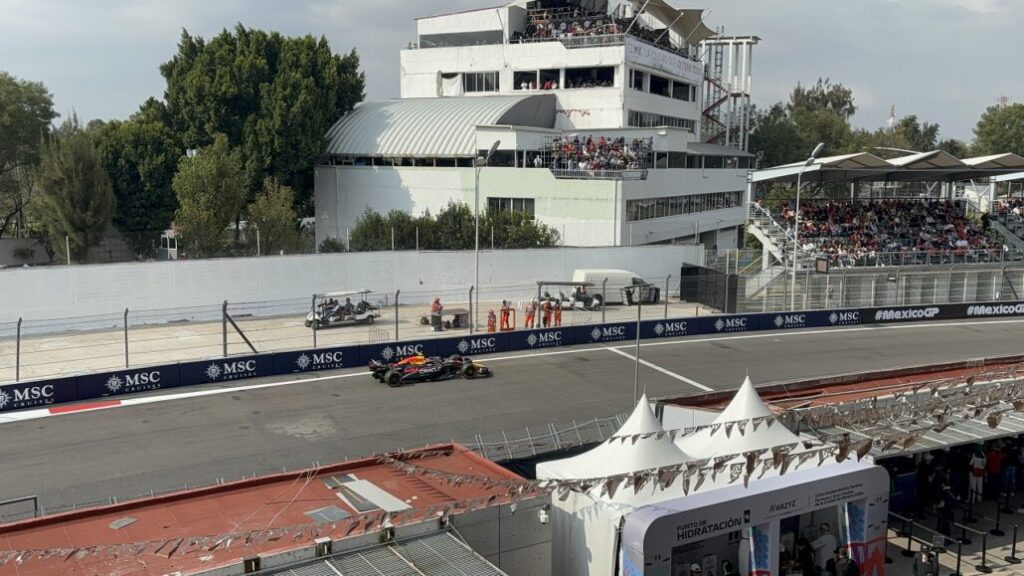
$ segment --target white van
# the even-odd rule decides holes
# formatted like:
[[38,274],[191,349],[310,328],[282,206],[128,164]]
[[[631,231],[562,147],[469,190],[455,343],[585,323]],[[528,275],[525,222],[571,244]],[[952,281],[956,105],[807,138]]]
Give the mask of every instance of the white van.
[[623,288],[646,284],[643,280],[631,272],[623,270],[609,269],[576,269],[573,275],[572,282],[585,282],[592,283],[594,287],[586,289],[593,295],[601,295],[603,282],[607,277],[607,284],[605,288],[606,304],[623,304]]

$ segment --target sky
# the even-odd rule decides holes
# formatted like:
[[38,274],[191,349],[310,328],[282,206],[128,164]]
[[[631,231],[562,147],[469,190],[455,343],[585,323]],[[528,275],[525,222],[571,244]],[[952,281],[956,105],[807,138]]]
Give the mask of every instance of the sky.
[[[707,23],[732,35],[758,35],[762,40],[754,53],[753,88],[755,103],[762,107],[787,98],[796,82],[813,83],[821,76],[852,87],[858,111],[853,124],[870,130],[884,125],[894,105],[898,117],[912,114],[941,126],[940,137],[970,140],[979,115],[1002,96],[1024,102],[1024,70],[1019,35],[1024,19],[1024,0],[706,0]],[[82,120],[126,118],[149,96],[162,97],[164,83],[157,68],[174,54],[182,28],[207,38],[240,22],[249,27],[277,30],[286,35],[324,35],[336,52],[358,51],[366,75],[367,99],[398,98],[399,50],[415,39],[415,17],[501,4],[495,0],[0,0],[0,69],[20,78],[43,81],[53,94],[57,110],[64,116],[75,110]],[[679,7],[695,7],[696,3],[668,0]]]

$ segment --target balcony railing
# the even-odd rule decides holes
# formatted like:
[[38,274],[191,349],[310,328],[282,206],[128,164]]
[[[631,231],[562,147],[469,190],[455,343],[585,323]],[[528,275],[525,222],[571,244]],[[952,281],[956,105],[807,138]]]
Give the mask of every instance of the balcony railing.
[[610,170],[590,170],[568,169],[551,169],[551,171],[557,179],[575,179],[598,180],[646,180],[648,171],[644,169]]

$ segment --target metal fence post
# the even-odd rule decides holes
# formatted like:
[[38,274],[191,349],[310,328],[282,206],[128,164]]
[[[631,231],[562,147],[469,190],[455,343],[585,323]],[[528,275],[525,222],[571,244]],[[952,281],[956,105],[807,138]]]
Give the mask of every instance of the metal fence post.
[[606,323],[606,310],[607,304],[606,289],[608,278],[606,277],[602,282],[602,300],[601,304],[602,324]]
[[311,307],[312,321],[311,323],[313,339],[313,348],[316,349],[317,347],[317,342],[318,322],[316,316],[316,295],[314,294],[311,298]]
[[20,382],[20,357],[21,331],[23,320],[20,316],[16,326],[16,346],[15,359],[16,367],[15,380]]
[[394,340],[397,341],[399,340],[399,301],[400,289],[396,291],[394,303],[395,317],[395,336]]
[[670,281],[672,276],[670,273],[666,279],[665,289],[665,293],[664,314],[664,318],[668,319],[669,298],[670,292]]
[[469,290],[469,302],[470,316],[469,328],[471,336],[474,332],[475,324],[472,320],[474,318],[473,299],[473,295],[475,286],[471,286]]
[[223,356],[226,357],[228,356],[228,349],[227,320],[228,315],[227,310],[229,301],[225,300],[222,305],[222,338]]
[[126,307],[124,313],[124,344],[125,364],[125,368],[128,369],[129,367],[129,343],[128,326],[128,322],[129,308]]

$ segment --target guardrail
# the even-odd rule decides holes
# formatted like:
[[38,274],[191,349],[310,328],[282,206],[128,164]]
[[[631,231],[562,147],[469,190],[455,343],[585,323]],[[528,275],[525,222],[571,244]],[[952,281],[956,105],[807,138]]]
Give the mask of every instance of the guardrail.
[[364,366],[371,360],[389,361],[409,355],[420,354],[429,356],[459,354],[468,356],[579,345],[611,344],[638,339],[658,339],[705,335],[918,321],[1003,317],[1024,317],[1024,301],[968,304],[948,304],[775,313],[744,314],[632,321],[469,335],[455,337],[348,345],[331,348],[311,348],[175,363],[44,380],[26,381],[0,386],[0,413],[72,402],[108,398],[149,391],[272,376],[291,375]]

